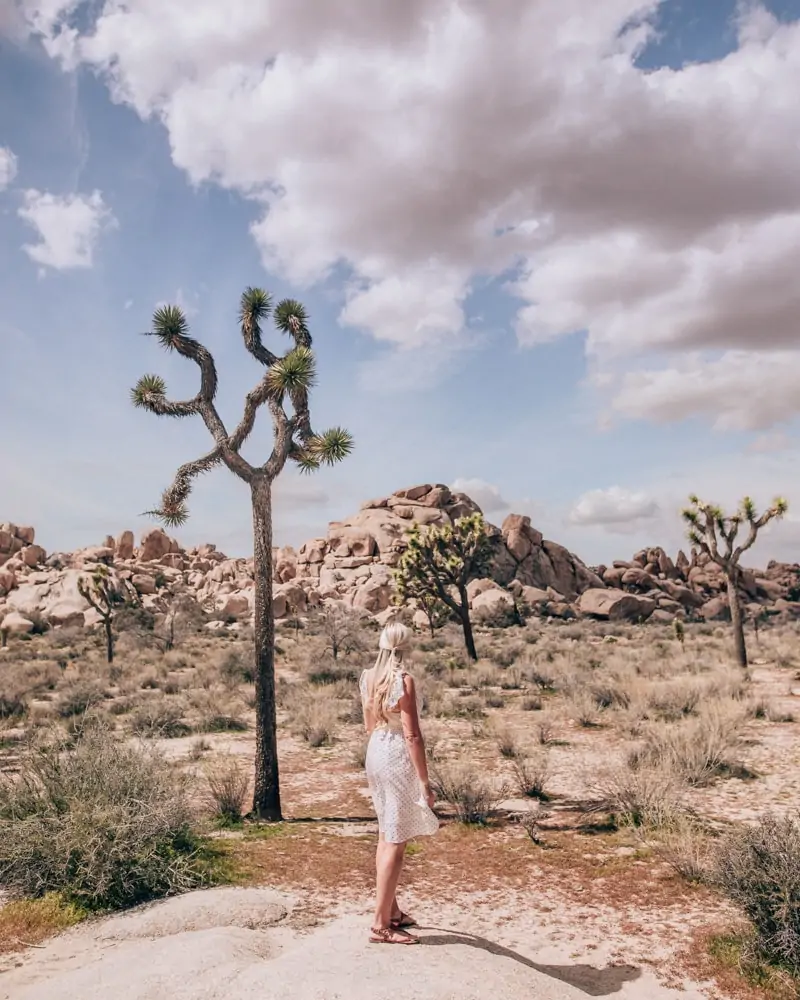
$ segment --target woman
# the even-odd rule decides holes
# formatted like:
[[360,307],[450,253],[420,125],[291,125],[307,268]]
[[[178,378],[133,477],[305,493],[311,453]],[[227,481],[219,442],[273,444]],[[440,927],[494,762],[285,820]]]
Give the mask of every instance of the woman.
[[374,943],[399,944],[419,944],[419,939],[407,933],[406,928],[416,926],[416,921],[401,911],[396,898],[396,891],[405,855],[405,845],[410,839],[435,833],[439,824],[432,810],[434,799],[428,775],[424,742],[420,731],[419,718],[420,701],[413,678],[403,667],[404,654],[408,651],[411,634],[408,628],[398,622],[386,626],[380,637],[378,657],[374,666],[362,673],[360,683],[365,725],[369,738],[366,760],[366,772],[379,826],[379,840],[376,853],[377,899],[370,941]]

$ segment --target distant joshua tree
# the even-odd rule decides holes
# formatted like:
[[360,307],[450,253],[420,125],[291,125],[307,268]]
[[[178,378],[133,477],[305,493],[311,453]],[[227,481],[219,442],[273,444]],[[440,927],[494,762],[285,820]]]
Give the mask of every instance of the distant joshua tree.
[[483,571],[489,556],[490,541],[486,532],[486,524],[480,512],[457,519],[453,524],[427,526],[423,531],[416,524],[408,533],[408,546],[401,558],[394,576],[399,600],[419,600],[423,594],[427,601],[437,601],[452,611],[461,623],[467,654],[473,661],[478,659],[474,641],[466,586],[469,580]]
[[[748,665],[742,611],[738,589],[741,574],[740,559],[743,553],[753,546],[761,529],[771,521],[782,518],[788,510],[788,502],[782,498],[776,498],[771,506],[759,517],[751,497],[746,497],[742,500],[738,511],[730,516],[725,515],[720,507],[702,501],[693,494],[689,498],[689,506],[682,511],[682,516],[689,526],[688,539],[704,552],[722,569],[726,579],[737,663],[745,670]],[[737,545],[736,540],[743,524],[748,528],[748,536]]]
[[[144,375],[132,391],[132,403],[160,416],[182,417],[200,415],[214,440],[213,448],[205,455],[180,467],[171,486],[164,492],[159,509],[149,512],[168,526],[181,526],[188,518],[187,500],[195,477],[222,464],[250,487],[254,538],[255,594],[256,761],[253,812],[257,817],[274,822],[282,819],[277,750],[274,661],[274,625],[272,579],[272,484],[290,460],[306,473],[340,462],[352,451],[352,435],[338,426],[319,434],[312,431],[308,397],[317,375],[305,308],[299,302],[284,299],[273,310],[269,294],[260,288],[248,287],[240,299],[239,325],[246,349],[266,369],[260,381],[246,396],[242,420],[231,434],[225,427],[214,402],[217,390],[217,371],[211,352],[189,336],[187,319],[179,307],[168,305],[155,311],[151,333],[167,349],[193,361],[200,369],[201,383],[196,397],[181,403],[167,399],[165,381],[157,375]],[[241,448],[252,432],[259,409],[266,405],[273,419],[273,452],[263,465],[254,466],[242,457]],[[291,337],[295,345],[283,356],[274,354],[263,345],[261,323],[272,313],[277,330]]]
[[98,565],[91,576],[79,578],[77,586],[80,594],[100,616],[102,621],[106,640],[106,654],[108,664],[114,663],[114,640],[113,623],[118,610],[126,606],[130,608],[139,604],[138,594],[126,580],[120,580],[118,585],[113,582],[106,566]]

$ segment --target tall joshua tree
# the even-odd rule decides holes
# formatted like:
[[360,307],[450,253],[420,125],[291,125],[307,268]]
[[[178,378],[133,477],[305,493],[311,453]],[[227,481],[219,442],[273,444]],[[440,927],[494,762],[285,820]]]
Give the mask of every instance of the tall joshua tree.
[[[218,378],[214,359],[208,350],[189,336],[187,319],[180,308],[170,305],[156,309],[150,333],[165,348],[193,361],[200,369],[200,387],[196,396],[184,402],[167,399],[165,381],[157,375],[144,375],[131,392],[133,404],[161,416],[182,417],[200,415],[211,435],[214,445],[208,453],[179,467],[171,486],[163,493],[159,508],[150,512],[168,526],[179,526],[188,519],[187,499],[197,476],[222,464],[250,487],[253,520],[255,587],[256,762],[253,812],[257,817],[274,822],[281,819],[276,730],[272,564],[272,484],[290,460],[306,473],[341,461],[352,451],[352,437],[338,426],[321,433],[312,431],[308,396],[317,378],[306,309],[298,301],[283,300],[273,309],[269,293],[249,286],[240,297],[239,325],[246,350],[266,369],[259,383],[246,395],[243,416],[233,432],[228,432],[215,404]],[[258,412],[264,405],[270,410],[273,426],[273,449],[267,461],[253,466],[240,452],[252,432]],[[277,329],[294,342],[287,354],[277,355],[263,345],[261,324],[271,313]]]
[[[740,559],[743,553],[753,546],[761,529],[772,520],[782,518],[788,509],[788,502],[782,498],[775,499],[771,507],[759,516],[751,497],[744,497],[737,512],[729,516],[725,515],[720,507],[701,501],[696,495],[690,495],[688,507],[681,512],[689,527],[688,534],[689,540],[707,554],[722,570],[726,579],[737,663],[745,670],[748,664],[742,612],[738,589],[741,576]],[[747,526],[747,536],[737,544],[738,533],[743,526]]]

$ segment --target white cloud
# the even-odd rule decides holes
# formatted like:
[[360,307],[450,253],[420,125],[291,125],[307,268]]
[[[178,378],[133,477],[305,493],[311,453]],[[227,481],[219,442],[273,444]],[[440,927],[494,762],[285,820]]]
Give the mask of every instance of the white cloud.
[[0,147],[0,191],[5,190],[14,180],[17,174],[18,168],[17,158],[11,149],[4,147]]
[[25,245],[24,249],[31,259],[44,266],[58,270],[92,267],[95,246],[103,230],[116,226],[116,222],[98,190],[87,196],[78,194],[61,196],[35,190],[26,190],[23,196],[23,204],[18,211],[21,218],[38,231],[39,242]]
[[625,374],[615,385],[612,406],[618,413],[635,418],[647,417],[662,422],[672,422],[698,413],[707,416],[714,427],[720,430],[763,430],[786,420],[800,405],[797,388],[800,377],[800,353],[783,350],[774,352],[728,351],[713,361],[694,354],[686,356],[680,365]]
[[[625,380],[616,408],[622,414],[673,419],[671,413],[709,413],[721,396],[718,380],[687,393],[670,352],[703,351],[696,370],[730,352],[749,354],[768,367],[775,350],[798,377],[800,359],[794,340],[800,293],[793,260],[800,237],[800,148],[796,142],[795,95],[800,87],[800,24],[781,25],[758,4],[739,8],[737,50],[721,60],[646,73],[634,64],[660,0],[565,0],[557,5],[516,0],[409,0],[403,3],[333,0],[317,10],[295,1],[186,0],[168,5],[152,0],[99,3],[94,25],[82,33],[64,26],[63,15],[81,5],[75,0],[26,1],[31,22],[47,35],[51,53],[103,71],[115,98],[164,121],[175,162],[196,183],[209,180],[243,192],[265,206],[253,231],[266,262],[297,282],[317,282],[342,263],[354,276],[341,318],[391,344],[418,346],[461,337],[465,297],[475,276],[520,266],[518,336],[530,344],[588,329],[587,348],[597,368],[635,366],[635,357],[657,352],[659,367],[649,373],[658,398],[655,410]],[[784,393],[771,405],[742,396],[727,401],[719,426],[766,426],[780,417],[780,407],[796,411],[800,397]]]
[[486,515],[510,511],[511,504],[503,498],[498,487],[477,478],[457,478],[450,486],[452,491],[466,494],[475,501]]
[[645,492],[636,492],[616,486],[605,489],[598,489],[587,492],[577,501],[568,516],[568,523],[577,526],[600,526],[609,532],[620,533],[631,533],[642,528],[644,522],[652,522],[660,516],[659,504]]

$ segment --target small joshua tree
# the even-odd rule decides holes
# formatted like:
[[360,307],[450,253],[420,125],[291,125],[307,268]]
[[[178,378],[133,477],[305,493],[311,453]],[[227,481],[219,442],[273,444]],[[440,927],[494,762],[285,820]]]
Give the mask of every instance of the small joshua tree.
[[[171,486],[164,492],[159,509],[150,512],[168,526],[182,525],[188,518],[187,500],[195,477],[222,464],[250,487],[254,542],[255,606],[254,615],[256,696],[256,755],[253,813],[260,818],[277,822],[281,817],[276,728],[272,570],[272,484],[290,460],[306,473],[343,460],[352,450],[352,437],[339,426],[318,434],[312,430],[308,397],[317,375],[305,308],[299,302],[284,299],[273,310],[270,297],[263,289],[248,287],[240,298],[239,325],[246,350],[266,369],[260,381],[246,396],[243,417],[232,433],[228,431],[216,407],[217,369],[210,351],[189,336],[187,319],[179,307],[165,306],[155,311],[151,333],[166,348],[194,362],[200,370],[201,384],[196,397],[181,403],[167,399],[165,381],[156,375],[144,375],[132,391],[133,404],[161,416],[183,417],[199,414],[213,438],[213,447],[207,454],[180,467]],[[273,453],[263,465],[252,465],[240,453],[254,427],[257,413],[264,405],[270,410],[273,426]],[[277,330],[291,337],[294,346],[283,356],[274,354],[263,345],[261,322],[272,313]]]
[[[772,506],[758,517],[753,501],[748,496],[742,500],[739,509],[735,514],[728,516],[717,506],[702,501],[693,494],[689,499],[689,506],[681,513],[689,527],[688,536],[690,541],[708,555],[722,570],[726,578],[729,603],[734,636],[736,658],[739,665],[745,670],[748,664],[744,633],[743,617],[738,588],[741,576],[740,557],[755,543],[759,531],[772,520],[783,518],[788,508],[788,502],[782,498],[774,499]],[[737,544],[737,537],[742,526],[747,526],[748,536]]]
[[423,593],[440,601],[457,616],[462,626],[467,654],[473,661],[478,659],[473,636],[466,584],[484,569],[489,555],[489,539],[486,532],[486,524],[481,514],[477,513],[457,519],[453,524],[429,526],[422,531],[417,524],[408,532],[408,546],[401,558],[394,577],[400,600],[417,599]]
[[78,580],[78,590],[81,595],[100,616],[105,631],[107,662],[111,664],[114,658],[114,643],[113,624],[115,616],[120,607],[137,605],[139,600],[137,593],[126,580],[120,580],[118,587],[113,582],[106,566],[98,565],[90,577],[83,577]]
[[402,589],[402,594],[398,591],[395,595],[395,604],[402,605],[407,601],[413,601],[426,617],[431,638],[435,638],[435,631],[445,626],[451,615],[451,610],[441,599],[437,593],[429,591],[423,581],[416,577],[405,579]]

